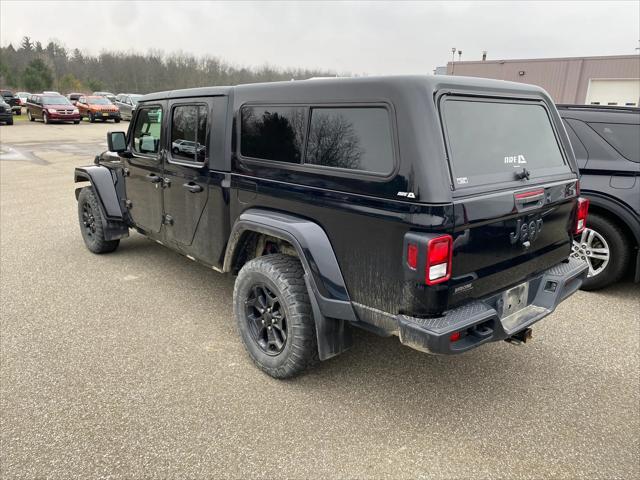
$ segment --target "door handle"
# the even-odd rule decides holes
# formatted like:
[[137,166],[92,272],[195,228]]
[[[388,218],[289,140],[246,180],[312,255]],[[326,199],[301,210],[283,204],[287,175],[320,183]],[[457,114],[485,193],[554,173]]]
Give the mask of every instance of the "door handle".
[[197,193],[202,191],[203,189],[200,185],[196,184],[193,182],[189,182],[184,184],[183,183],[183,187],[190,191],[192,193]]
[[150,181],[152,183],[158,183],[162,181],[162,178],[159,176],[152,173],[146,175],[146,179]]

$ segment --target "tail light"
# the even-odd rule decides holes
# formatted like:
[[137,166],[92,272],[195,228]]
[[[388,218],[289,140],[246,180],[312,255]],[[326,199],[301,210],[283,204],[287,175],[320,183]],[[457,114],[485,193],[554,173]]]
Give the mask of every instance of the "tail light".
[[449,280],[451,276],[452,238],[450,235],[443,235],[429,240],[427,247],[426,269],[425,276],[425,281],[427,285],[435,285]]
[[574,231],[575,235],[582,233],[586,226],[586,222],[588,214],[589,203],[590,203],[588,199],[579,196],[578,201],[575,226]]

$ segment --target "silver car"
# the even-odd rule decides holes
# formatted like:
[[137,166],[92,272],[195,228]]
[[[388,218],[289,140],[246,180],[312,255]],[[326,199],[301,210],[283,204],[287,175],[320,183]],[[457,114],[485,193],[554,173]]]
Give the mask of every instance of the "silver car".
[[132,116],[138,102],[142,95],[138,94],[126,94],[122,93],[117,95],[115,99],[114,104],[120,108],[121,115],[124,120],[130,120]]

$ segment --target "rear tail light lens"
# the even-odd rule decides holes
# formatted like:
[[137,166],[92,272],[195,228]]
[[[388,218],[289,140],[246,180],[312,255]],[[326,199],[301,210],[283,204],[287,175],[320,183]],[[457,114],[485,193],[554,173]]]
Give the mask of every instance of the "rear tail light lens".
[[576,219],[574,231],[575,235],[582,233],[586,226],[586,222],[588,214],[589,203],[590,203],[588,199],[579,196],[578,201]]
[[451,275],[452,239],[451,235],[445,235],[429,240],[427,248],[427,257],[425,281],[427,285],[435,285],[446,281],[450,279]]

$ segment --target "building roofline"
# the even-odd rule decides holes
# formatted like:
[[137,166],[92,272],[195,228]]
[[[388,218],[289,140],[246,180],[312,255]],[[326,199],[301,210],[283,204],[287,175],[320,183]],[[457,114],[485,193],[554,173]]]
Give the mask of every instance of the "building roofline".
[[605,59],[609,60],[632,59],[636,59],[640,60],[640,55],[636,54],[627,54],[625,55],[593,56],[573,57],[560,57],[538,58],[507,59],[481,60],[447,62],[447,66],[454,64],[458,65],[463,64],[493,64],[510,63],[533,62],[567,61],[574,60],[600,60]]

